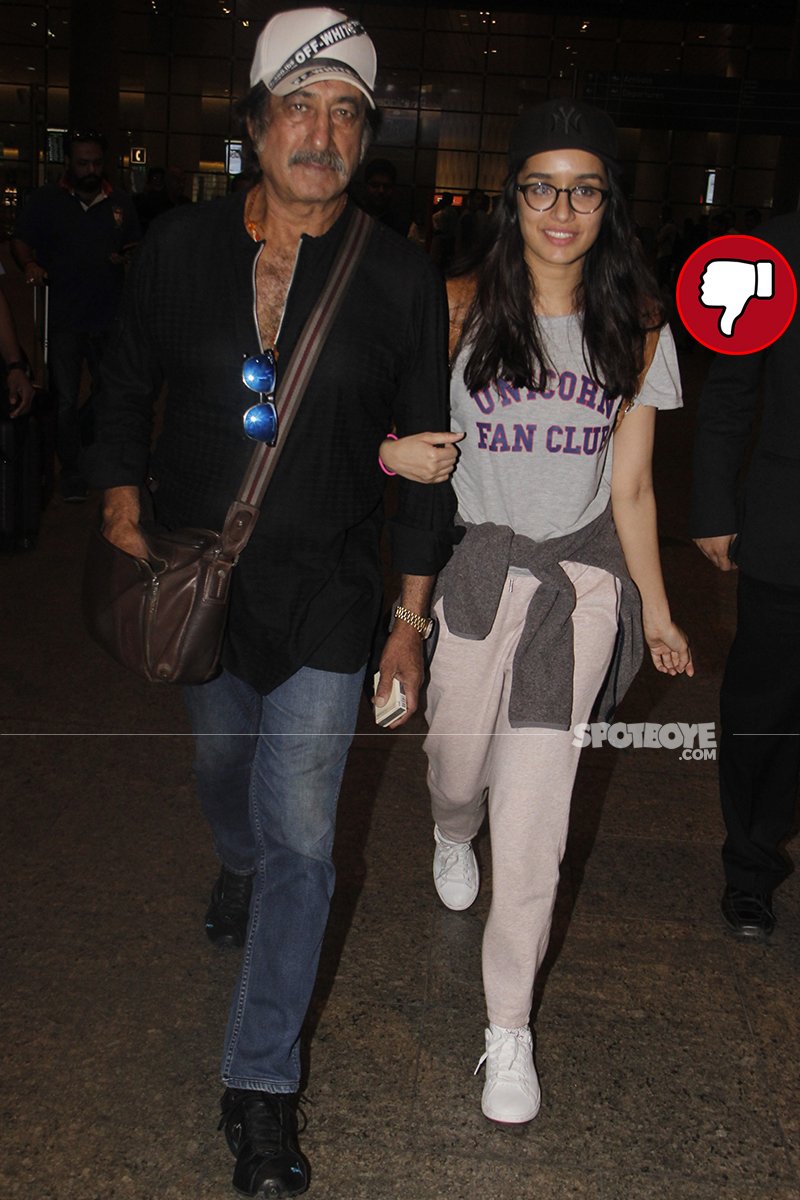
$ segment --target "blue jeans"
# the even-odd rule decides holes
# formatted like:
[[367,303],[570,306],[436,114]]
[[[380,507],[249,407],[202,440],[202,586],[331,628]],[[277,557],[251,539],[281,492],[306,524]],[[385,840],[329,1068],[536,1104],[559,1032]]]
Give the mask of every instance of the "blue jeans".
[[297,1091],[300,1077],[299,1039],[315,980],[335,877],[332,854],[338,793],[355,726],[364,672],[341,674],[304,668],[265,697],[228,672],[201,686],[183,689],[196,738],[195,770],[202,807],[211,826],[217,852],[225,867],[240,873],[255,870],[251,912],[240,977],[232,1000],[221,1073],[226,1086],[282,1093]]

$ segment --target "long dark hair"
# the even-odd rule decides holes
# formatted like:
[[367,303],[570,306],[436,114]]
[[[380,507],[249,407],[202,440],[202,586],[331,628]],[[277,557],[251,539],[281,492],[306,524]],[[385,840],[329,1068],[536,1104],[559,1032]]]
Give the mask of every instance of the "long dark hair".
[[[477,284],[473,302],[466,315],[456,353],[464,345],[470,346],[463,378],[471,391],[480,391],[498,377],[538,391],[546,385],[546,371],[550,364],[534,309],[535,284],[524,258],[524,244],[517,216],[516,169],[509,174],[481,245],[455,270],[457,275],[474,275]],[[610,394],[628,399],[635,395],[642,367],[646,331],[662,326],[665,317],[656,285],[645,262],[616,172],[607,162],[609,192],[598,237],[583,259],[582,278],[575,295],[575,311],[581,312],[584,355],[591,374]]]

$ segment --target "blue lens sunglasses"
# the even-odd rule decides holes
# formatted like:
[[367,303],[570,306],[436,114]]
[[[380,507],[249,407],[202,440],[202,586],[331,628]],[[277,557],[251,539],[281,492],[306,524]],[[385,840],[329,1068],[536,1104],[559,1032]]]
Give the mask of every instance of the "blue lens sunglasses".
[[243,415],[243,427],[245,436],[273,447],[277,441],[278,427],[278,414],[274,398],[276,371],[275,353],[271,348],[260,354],[248,357],[244,360],[242,368],[242,380],[248,388],[260,394],[261,398],[258,403],[247,409]]

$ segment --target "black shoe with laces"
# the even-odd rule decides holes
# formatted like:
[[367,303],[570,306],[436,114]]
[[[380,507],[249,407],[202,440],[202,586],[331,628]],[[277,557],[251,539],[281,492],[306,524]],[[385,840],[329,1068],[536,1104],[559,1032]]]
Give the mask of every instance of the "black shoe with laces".
[[210,941],[215,945],[222,946],[240,947],[244,945],[247,928],[252,888],[252,875],[243,875],[234,873],[223,866],[212,890],[209,907],[205,919],[205,931]]
[[753,941],[766,941],[775,928],[775,919],[772,907],[772,893],[750,893],[727,886],[724,891],[721,903],[722,915],[729,928],[736,936]]
[[309,1181],[309,1165],[298,1146],[297,1095],[235,1089],[227,1089],[222,1098],[219,1128],[224,1130],[228,1145],[236,1160],[232,1181],[235,1190],[245,1196],[265,1196],[271,1200],[298,1195],[307,1190]]

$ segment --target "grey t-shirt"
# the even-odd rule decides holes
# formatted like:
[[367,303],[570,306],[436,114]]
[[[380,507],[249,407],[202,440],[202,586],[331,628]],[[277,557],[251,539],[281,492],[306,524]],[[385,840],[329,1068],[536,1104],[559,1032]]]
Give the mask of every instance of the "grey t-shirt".
[[[469,523],[493,522],[538,541],[567,534],[582,528],[604,511],[609,501],[613,440],[610,436],[619,401],[591,379],[582,352],[580,318],[572,316],[540,318],[549,360],[556,367],[548,371],[547,386],[540,392],[514,387],[499,379],[478,393],[470,393],[464,383],[465,349],[455,364],[451,384],[451,427],[466,434],[453,480],[461,518]],[[678,363],[671,331],[664,327],[652,363],[635,403],[666,409],[680,407],[682,402]]]

